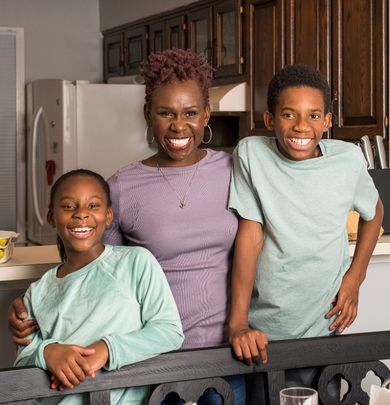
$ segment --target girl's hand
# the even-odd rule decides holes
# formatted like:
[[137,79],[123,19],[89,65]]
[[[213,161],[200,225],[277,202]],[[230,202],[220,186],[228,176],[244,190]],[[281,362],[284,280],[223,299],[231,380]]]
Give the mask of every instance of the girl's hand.
[[[47,368],[54,376],[58,381],[58,383],[54,378],[51,383],[51,388],[55,390],[58,386],[61,391],[64,388],[73,388],[85,380],[86,376],[95,376],[88,362],[86,357],[94,354],[94,349],[84,348],[76,345],[58,344],[48,344],[44,350],[44,356]],[[62,385],[58,385],[59,382]]]
[[10,304],[8,311],[8,327],[11,333],[13,342],[18,345],[25,346],[31,343],[31,339],[24,339],[29,335],[37,330],[38,330],[38,324],[33,320],[27,320],[28,314],[23,301],[23,297],[18,297]]
[[230,328],[229,335],[229,341],[232,346],[236,356],[239,360],[244,361],[247,365],[251,365],[252,362],[258,364],[261,360],[262,364],[267,362],[267,353],[268,339],[266,334],[259,330],[251,329],[247,326]]
[[90,376],[93,378],[95,377],[95,371],[99,370],[104,367],[107,362],[109,358],[109,353],[108,348],[104,341],[100,340],[87,347],[88,349],[92,349],[94,350],[94,354],[90,355],[86,358],[93,373],[94,374]]
[[357,315],[360,283],[358,277],[348,270],[344,276],[339,290],[335,299],[334,306],[331,311],[326,314],[326,318],[330,318],[335,315],[338,315],[329,328],[331,330],[337,329],[341,333],[353,323]]

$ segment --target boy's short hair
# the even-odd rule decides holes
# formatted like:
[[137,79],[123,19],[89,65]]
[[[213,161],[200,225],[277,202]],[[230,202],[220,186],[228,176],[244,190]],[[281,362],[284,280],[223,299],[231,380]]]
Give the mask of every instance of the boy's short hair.
[[274,114],[279,98],[281,92],[288,87],[309,87],[317,89],[322,92],[324,101],[324,110],[326,114],[330,111],[331,99],[331,94],[329,85],[327,80],[316,68],[302,64],[286,65],[282,70],[275,74],[269,84],[267,98],[268,111]]

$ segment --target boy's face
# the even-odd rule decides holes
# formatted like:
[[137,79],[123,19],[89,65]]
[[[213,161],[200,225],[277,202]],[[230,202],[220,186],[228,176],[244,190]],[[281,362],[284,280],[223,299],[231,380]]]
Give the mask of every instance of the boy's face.
[[280,93],[274,115],[267,110],[264,114],[264,119],[267,129],[274,132],[278,142],[279,151],[286,157],[292,160],[304,160],[320,156],[321,153],[318,144],[324,132],[327,131],[331,123],[331,112],[325,114],[324,107],[324,100],[321,91],[311,87],[301,86],[299,87],[289,87],[285,89]]

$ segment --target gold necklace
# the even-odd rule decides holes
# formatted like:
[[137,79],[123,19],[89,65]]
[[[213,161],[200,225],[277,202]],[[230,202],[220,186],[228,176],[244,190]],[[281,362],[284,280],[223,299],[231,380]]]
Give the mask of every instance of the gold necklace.
[[174,193],[175,193],[178,198],[179,202],[179,206],[180,208],[184,208],[187,204],[186,198],[189,191],[191,187],[192,182],[198,170],[200,159],[198,161],[196,165],[196,167],[188,185],[188,186],[183,196],[181,196],[173,186],[164,173],[158,162],[157,155],[155,155],[155,159],[158,171]]

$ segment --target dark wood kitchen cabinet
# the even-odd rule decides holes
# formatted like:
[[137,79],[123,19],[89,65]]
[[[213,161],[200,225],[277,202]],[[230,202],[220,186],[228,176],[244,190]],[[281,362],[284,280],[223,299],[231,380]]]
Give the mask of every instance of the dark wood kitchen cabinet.
[[388,0],[332,0],[332,59],[331,64],[334,119],[333,120],[332,137],[347,140],[356,140],[365,135],[373,136],[378,135],[387,136],[388,116],[387,93],[388,83],[387,64],[388,52],[387,33],[388,27],[387,14]]
[[187,43],[189,48],[206,56],[210,63],[216,68],[215,77],[219,78],[239,76],[243,74],[243,66],[244,62],[243,51],[243,6],[241,1],[233,0],[224,0],[211,2],[187,12],[186,16],[187,20]]
[[106,82],[111,77],[125,75],[133,75],[138,73],[139,63],[147,57],[148,47],[148,36],[147,27],[143,25],[138,26],[116,32],[110,33],[104,36],[103,44],[104,48],[104,78]]
[[265,128],[262,116],[266,108],[266,97],[268,84],[274,73],[286,64],[303,63],[316,67],[326,76],[331,86],[332,96],[333,121],[328,136],[333,138],[356,141],[364,135],[380,135],[387,136],[387,57],[388,46],[386,33],[388,28],[387,13],[387,0],[273,0],[250,0],[248,8],[251,63],[250,70],[251,103],[250,122],[251,134],[269,135]]
[[105,80],[113,76],[137,74],[139,62],[146,58],[149,53],[175,48],[190,48],[197,52],[204,54],[216,69],[215,74],[216,79],[220,82],[243,80],[244,66],[243,43],[243,0],[202,0],[164,13],[108,30],[104,32],[104,74]]

